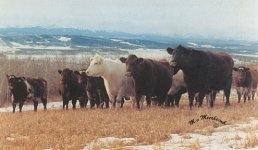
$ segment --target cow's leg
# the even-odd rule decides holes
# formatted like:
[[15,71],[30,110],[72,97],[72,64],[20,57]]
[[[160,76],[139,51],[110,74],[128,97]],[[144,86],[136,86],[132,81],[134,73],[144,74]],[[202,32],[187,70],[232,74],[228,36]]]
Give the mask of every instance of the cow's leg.
[[121,108],[123,108],[123,105],[125,100],[124,97],[121,101],[120,109]]
[[91,98],[93,99],[90,99],[90,108],[92,109],[95,105],[95,98]]
[[83,97],[80,97],[79,100],[80,108],[84,108],[85,107],[85,103],[86,99],[83,95]]
[[190,92],[189,90],[188,94],[189,104],[189,106],[192,111],[194,96],[195,98],[195,93],[194,92]]
[[47,98],[41,97],[41,100],[43,104],[44,110],[48,109],[47,108]]
[[107,97],[106,96],[105,101],[106,108],[109,108],[109,98]]
[[12,105],[13,105],[13,113],[15,113],[16,103],[14,101]]
[[174,100],[175,102],[175,106],[178,107],[179,107],[179,102],[181,98],[182,94],[181,93],[177,93],[175,96],[175,100]]
[[138,94],[136,94],[136,105],[137,109],[140,109],[140,102],[142,95]]
[[24,101],[21,101],[19,104],[19,112],[22,112],[22,108],[24,103]]
[[245,92],[244,97],[244,103],[245,103],[247,98],[247,94]]
[[166,101],[165,102],[165,106],[168,107],[172,106],[173,104],[172,105],[173,96],[171,95],[167,95]]
[[253,90],[252,91],[252,100],[254,100],[256,91],[255,89]]
[[229,98],[230,98],[231,87],[229,88],[224,90],[225,98],[226,96],[226,101],[225,106],[227,106],[225,107],[230,106]]
[[150,107],[151,105],[151,96],[150,95],[146,95],[146,99],[147,107]]
[[213,91],[211,97],[211,107],[213,107],[216,99],[217,92],[215,91]]
[[198,94],[195,94],[194,97],[195,101],[195,105],[196,107],[199,103],[198,96]]
[[38,103],[37,99],[35,99],[33,100],[34,106],[34,111],[36,112],[37,111]]
[[76,99],[72,99],[73,110],[74,109],[76,109],[76,102],[77,100]]
[[203,100],[205,96],[205,92],[199,92],[198,96],[198,100],[199,102],[198,107],[201,107],[203,102]]
[[99,89],[98,88],[97,92],[99,100],[99,104],[100,108],[103,108],[104,104],[104,97],[103,92]]
[[238,99],[238,103],[240,103],[241,97],[242,96],[240,92],[238,91],[237,90]]
[[158,96],[158,98],[159,106],[163,106],[167,95],[165,91],[164,93]]

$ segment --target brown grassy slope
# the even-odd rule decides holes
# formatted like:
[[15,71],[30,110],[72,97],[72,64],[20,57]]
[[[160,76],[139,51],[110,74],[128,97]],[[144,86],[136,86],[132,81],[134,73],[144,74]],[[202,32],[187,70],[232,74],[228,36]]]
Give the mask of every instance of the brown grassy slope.
[[167,109],[154,107],[148,108],[144,107],[143,111],[138,111],[127,106],[122,109],[103,110],[99,109],[82,109],[63,111],[65,110],[51,110],[43,111],[41,110],[35,113],[30,111],[26,112],[11,114],[13,113],[0,113],[0,144],[2,149],[42,149],[46,148],[63,149],[81,149],[85,144],[102,137],[112,136],[117,137],[132,137],[136,139],[138,144],[151,144],[160,142],[168,139],[171,133],[180,133],[180,134],[197,131],[197,129],[202,129],[201,134],[211,134],[208,132],[213,132],[212,128],[223,125],[213,121],[200,121],[193,125],[189,125],[188,121],[192,119],[197,119],[200,115],[207,114],[210,116],[216,116],[222,120],[232,124],[236,122],[246,121],[250,117],[258,117],[258,101],[238,104],[236,103],[236,99],[232,102],[230,107],[226,109],[220,97],[216,104],[214,109],[207,109],[204,102],[203,108],[195,108],[191,112],[188,107],[188,102],[184,96],[180,108],[171,108]]

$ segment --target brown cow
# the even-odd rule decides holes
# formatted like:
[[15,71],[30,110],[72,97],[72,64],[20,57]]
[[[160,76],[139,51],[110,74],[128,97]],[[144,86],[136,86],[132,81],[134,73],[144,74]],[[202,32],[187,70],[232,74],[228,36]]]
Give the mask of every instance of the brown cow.
[[[192,109],[194,97],[195,94],[198,93],[199,107],[202,105],[202,102],[205,95],[210,93],[211,91],[215,91],[224,90],[226,98],[226,106],[230,105],[229,101],[231,85],[232,81],[232,71],[234,63],[232,57],[227,54],[223,52],[215,52],[195,50],[190,48],[186,48],[180,45],[175,48],[176,49],[167,48],[167,52],[172,55],[171,64],[182,70],[184,73],[184,80],[186,84],[189,98],[189,103],[190,109]],[[212,108],[214,100],[210,100],[210,105]]]
[[63,110],[66,106],[66,109],[68,109],[68,104],[71,99],[72,101],[73,109],[77,108],[76,107],[76,101],[78,100],[80,101],[80,105],[81,107],[85,107],[86,106],[85,104],[87,101],[86,89],[84,84],[79,81],[78,75],[75,74],[74,71],[69,69],[70,68],[66,68],[62,70],[58,70],[58,72],[61,76],[60,77],[59,92],[62,97],[63,101]]
[[15,112],[16,104],[19,103],[19,110],[21,113],[24,102],[24,101],[28,100],[32,100],[34,104],[34,111],[37,111],[38,102],[37,98],[40,98],[44,106],[44,110],[46,110],[47,100],[47,81],[42,78],[33,78],[17,77],[13,75],[6,75],[8,82],[8,86],[10,91],[12,95],[12,98],[13,112]]
[[138,58],[136,55],[130,55],[126,58],[122,57],[120,58],[121,62],[125,63],[126,65],[126,74],[127,76],[131,76],[134,78],[135,84],[135,88],[136,100],[137,108],[140,109],[140,103],[139,103],[142,96],[145,95],[148,104],[146,105],[150,106],[150,102],[151,102],[150,98],[153,96],[157,96],[158,104],[159,106],[163,105],[164,102],[167,95],[168,90],[170,89],[172,80],[171,77],[169,67],[168,67],[161,62],[155,60],[149,59]]
[[257,70],[253,68],[247,68],[242,66],[240,67],[234,67],[233,70],[236,71],[235,81],[238,97],[238,102],[239,104],[242,96],[243,94],[244,96],[244,102],[246,102],[246,99],[250,100],[252,95],[252,100],[254,100],[256,89],[257,91],[258,75]]

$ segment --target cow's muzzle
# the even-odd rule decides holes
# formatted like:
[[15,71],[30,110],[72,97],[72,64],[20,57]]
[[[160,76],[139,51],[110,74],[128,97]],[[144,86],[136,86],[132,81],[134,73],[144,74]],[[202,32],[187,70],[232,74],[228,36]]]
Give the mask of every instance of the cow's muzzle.
[[131,72],[127,72],[126,71],[125,76],[130,77],[132,76],[132,73]]
[[175,67],[177,63],[174,61],[170,61],[169,65],[173,67]]

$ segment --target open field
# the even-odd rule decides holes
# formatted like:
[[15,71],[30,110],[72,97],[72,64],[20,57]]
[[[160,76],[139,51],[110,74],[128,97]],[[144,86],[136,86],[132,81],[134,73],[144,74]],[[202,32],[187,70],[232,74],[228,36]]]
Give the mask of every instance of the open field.
[[[58,102],[53,105],[49,103],[47,111],[43,111],[41,107],[38,112],[29,111],[25,111],[21,113],[0,113],[0,149],[85,149],[98,149],[102,148],[113,149],[207,149],[220,145],[219,149],[230,148],[253,148],[258,146],[258,130],[257,125],[258,111],[258,97],[254,102],[250,102],[237,104],[235,89],[232,89],[231,104],[230,108],[224,108],[221,94],[217,99],[214,109],[207,109],[205,101],[202,108],[195,108],[191,111],[189,110],[187,97],[184,95],[180,103],[180,108],[160,108],[153,106],[150,108],[145,107],[140,111],[131,108],[129,103],[122,109],[80,109],[64,111],[60,107]],[[73,59],[77,61],[69,61],[74,58],[59,57],[48,59],[35,59],[31,58],[21,59],[9,59],[1,55],[0,61],[2,65],[0,74],[1,78],[0,87],[0,106],[5,107],[10,106],[10,103],[7,92],[6,74],[14,74],[18,76],[43,77],[48,81],[49,101],[61,101],[61,97],[57,93],[56,86],[59,80],[59,75],[56,70],[68,67],[75,69],[79,69],[86,68],[89,62],[89,58]],[[199,115],[207,115],[211,117],[215,116],[222,121],[226,121],[226,126],[219,121],[209,120],[204,120],[195,121],[201,117]],[[249,59],[245,57],[241,57],[241,64],[257,67],[257,65],[248,63]],[[188,122],[194,119],[195,123],[191,126]],[[31,106],[27,106],[28,110],[32,110]]]
[[[148,108],[144,107],[144,109],[140,111],[130,108],[129,103],[122,109],[79,109],[66,111],[61,109],[50,109],[46,111],[40,110],[36,113],[32,111],[25,111],[21,113],[0,113],[0,141],[1,149],[90,149],[110,148],[119,149],[144,149],[144,145],[154,145],[150,148],[157,149],[166,149],[166,145],[160,144],[165,141],[171,140],[171,134],[177,134],[183,138],[179,141],[180,148],[197,149],[202,148],[202,143],[201,139],[190,142],[186,141],[192,138],[194,134],[209,136],[214,132],[218,130],[227,133],[227,129],[234,127],[236,123],[248,122],[252,116],[256,121],[258,117],[258,101],[237,104],[237,100],[234,97],[229,108],[225,108],[222,100],[222,96],[219,96],[214,109],[208,109],[205,102],[202,108],[194,108],[191,112],[188,107],[188,100],[184,97],[180,104],[180,108],[167,108],[169,109],[154,107]],[[258,139],[256,135],[257,131],[257,121],[254,126],[238,130],[234,136],[235,141],[242,139],[245,142],[238,144],[238,148],[252,148],[258,146]],[[219,121],[209,120],[201,120],[191,125],[188,122],[193,119],[198,119],[200,115],[217,116],[221,121],[226,121],[226,126]],[[117,140],[112,141],[108,144],[102,143],[97,140],[104,137],[131,138],[129,141]],[[242,131],[249,133],[244,139],[240,133]],[[230,138],[229,135],[223,138]],[[179,140],[174,137],[174,140]]]

